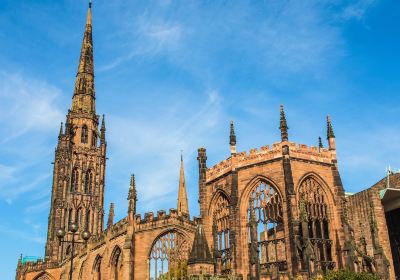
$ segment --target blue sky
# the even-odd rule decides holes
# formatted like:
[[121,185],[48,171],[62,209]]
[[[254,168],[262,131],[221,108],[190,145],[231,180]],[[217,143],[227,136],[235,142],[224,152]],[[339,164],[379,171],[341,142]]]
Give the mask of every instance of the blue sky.
[[[239,152],[279,141],[279,105],[284,103],[290,128],[288,137],[294,142],[316,145],[318,136],[325,138],[325,115],[331,115],[336,136],[340,170],[346,190],[355,192],[371,185],[383,177],[387,166],[399,168],[400,59],[399,2],[394,0],[222,1],[158,1],[94,0],[93,14],[97,107],[98,114],[106,114],[108,149],[108,163],[105,202],[116,202],[116,220],[125,216],[127,209],[126,197],[131,173],[136,175],[139,198],[138,210],[142,213],[175,207],[178,186],[180,151],[184,151],[185,168],[191,214],[197,214],[197,147],[207,147],[209,167],[229,155],[228,137],[230,119],[235,121]],[[31,1],[0,0],[0,239],[1,279],[12,279],[19,254],[43,256],[52,177],[52,164],[59,126],[70,106],[87,8],[86,1],[68,0],[39,0]]]

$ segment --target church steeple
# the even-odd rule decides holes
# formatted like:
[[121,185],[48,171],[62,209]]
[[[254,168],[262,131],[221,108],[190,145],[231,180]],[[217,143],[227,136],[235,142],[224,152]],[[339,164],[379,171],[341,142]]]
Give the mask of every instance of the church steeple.
[[178,195],[177,208],[178,214],[184,214],[189,215],[188,202],[186,188],[185,177],[184,173],[183,158],[181,154],[180,172],[179,185]]
[[92,36],[92,6],[90,1],[86,22],[86,25],[82,44],[78,68],[77,72],[74,92],[72,106],[72,112],[81,112],[91,114],[96,114],[95,103],[94,73],[93,45]]
[[[56,236],[57,230],[66,230],[69,222],[75,220],[86,221],[86,228],[90,229],[90,233],[94,236],[100,235],[103,230],[104,216],[104,198],[106,163],[106,146],[104,116],[100,134],[99,130],[99,118],[96,114],[95,101],[93,53],[92,30],[92,8],[90,3],[87,15],[84,33],[71,108],[66,116],[65,129],[61,126],[58,139],[58,143],[55,154],[52,193],[52,200],[48,224],[48,233],[46,245],[46,258],[55,261],[61,261],[68,256],[67,248],[60,243]],[[79,236],[84,227],[80,227],[75,237]],[[108,226],[112,224],[112,212],[111,210]],[[84,205],[74,202],[85,201]],[[97,145],[100,136],[101,146]],[[72,236],[65,237],[70,241]],[[66,206],[60,208],[60,204]]]

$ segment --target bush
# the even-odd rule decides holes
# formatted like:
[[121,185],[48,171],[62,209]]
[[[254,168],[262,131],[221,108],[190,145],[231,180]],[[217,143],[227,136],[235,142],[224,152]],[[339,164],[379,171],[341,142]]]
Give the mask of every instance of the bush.
[[324,280],[379,280],[379,279],[378,275],[370,273],[360,272],[361,273],[356,272],[352,272],[343,270],[339,271],[333,271],[329,272],[326,276],[323,277]]

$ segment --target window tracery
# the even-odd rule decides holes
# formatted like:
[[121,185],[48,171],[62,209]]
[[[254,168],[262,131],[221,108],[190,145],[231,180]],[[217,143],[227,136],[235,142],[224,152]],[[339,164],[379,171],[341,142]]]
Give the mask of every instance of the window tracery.
[[79,171],[77,167],[75,167],[72,172],[71,188],[71,192],[77,192],[79,187]]
[[175,231],[169,231],[158,238],[153,245],[149,255],[149,269],[150,279],[186,279],[187,272],[186,267],[189,249],[187,241],[185,240],[183,236]]
[[214,254],[216,258],[219,267],[222,274],[229,274],[231,271],[231,264],[230,237],[230,232],[229,217],[230,213],[229,202],[225,196],[220,193],[215,202],[213,212],[213,227],[214,249]]
[[277,275],[279,271],[283,271],[287,269],[285,241],[285,234],[283,222],[283,204],[282,199],[274,187],[265,182],[260,182],[250,195],[248,211],[249,241],[250,266],[253,274],[258,275],[267,273],[268,274]]
[[310,268],[311,271],[320,270],[325,271],[334,267],[334,263],[332,260],[332,240],[330,239],[329,226],[329,209],[326,194],[321,185],[317,180],[312,177],[307,177],[301,184],[299,188],[299,212],[302,217],[302,222],[307,225],[304,229],[300,229],[304,244],[308,239],[310,244],[309,256],[305,255],[305,252],[299,252],[303,260],[303,267],[306,267],[307,257],[311,259]]
[[93,177],[93,172],[90,170],[89,169],[86,173],[85,180],[84,188],[84,192],[85,194],[89,194],[92,193]]
[[93,280],[101,280],[101,269],[102,257],[98,256],[97,256],[95,260],[95,262],[93,268]]

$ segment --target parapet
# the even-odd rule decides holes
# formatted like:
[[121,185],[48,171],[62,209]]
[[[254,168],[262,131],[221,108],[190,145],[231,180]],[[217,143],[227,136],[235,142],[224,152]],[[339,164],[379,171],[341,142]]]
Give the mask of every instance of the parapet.
[[268,145],[263,146],[258,150],[257,148],[253,148],[247,153],[246,151],[240,152],[226,159],[207,169],[207,180],[211,181],[235,169],[236,169],[273,160],[282,157],[282,152],[283,146],[288,146],[291,158],[295,158],[304,160],[315,161],[328,164],[332,163],[332,160],[337,156],[328,149],[311,146],[310,147],[304,144],[297,144],[293,142],[279,142],[272,144],[272,148]]

